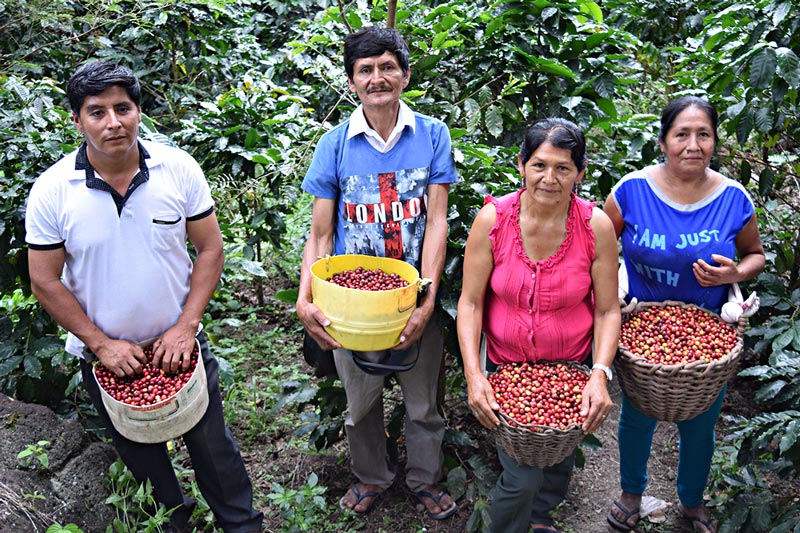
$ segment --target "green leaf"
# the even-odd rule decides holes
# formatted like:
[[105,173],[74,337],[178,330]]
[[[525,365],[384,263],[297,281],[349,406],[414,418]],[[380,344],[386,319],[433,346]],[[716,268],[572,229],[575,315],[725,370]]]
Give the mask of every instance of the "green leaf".
[[739,182],[746,186],[750,182],[752,175],[752,168],[748,160],[743,159],[740,165],[739,174]]
[[445,429],[445,435],[444,440],[446,443],[454,445],[460,447],[470,447],[476,445],[465,432],[459,430],[449,429]]
[[617,108],[612,98],[600,98],[595,102],[600,110],[608,117],[612,119],[618,118]]
[[797,441],[800,434],[800,422],[797,420],[792,420],[786,425],[785,432],[780,442],[780,449],[782,454],[789,450]]
[[17,368],[23,359],[23,355],[15,355],[0,362],[0,377],[7,376]]
[[793,89],[797,89],[800,84],[800,61],[794,51],[788,48],[782,47],[776,50],[778,69],[779,74],[787,83]]
[[37,379],[41,378],[42,365],[41,361],[33,354],[26,354],[23,359],[23,366],[25,370],[26,375],[32,378]]
[[765,47],[752,58],[750,68],[750,84],[755,88],[760,90],[765,89],[771,85],[776,72],[777,62],[775,49],[769,47]]
[[767,384],[761,387],[757,392],[754,398],[758,402],[764,402],[772,399],[788,384],[784,381],[779,380]]
[[295,288],[291,289],[287,289],[278,291],[274,296],[274,298],[280,301],[294,304],[297,300],[299,293],[299,289]]
[[773,122],[772,112],[770,108],[766,107],[762,107],[757,110],[754,116],[754,122],[756,127],[762,132],[767,133],[772,130]]
[[593,19],[597,23],[603,23],[603,14],[602,10],[596,2],[588,0],[581,3],[580,8],[581,12],[589,14]]
[[766,197],[772,190],[774,182],[774,173],[771,168],[767,167],[762,170],[759,177],[759,188],[758,186],[759,193],[762,197]]
[[737,141],[743,146],[745,145],[752,129],[753,125],[753,119],[749,110],[745,110],[739,117],[736,126]]
[[795,332],[793,328],[789,328],[774,339],[772,343],[772,347],[773,351],[779,351],[791,344],[795,336]]
[[434,38],[431,44],[433,48],[437,49],[441,48],[442,44],[447,38],[449,34],[446,30],[437,34]]
[[480,106],[473,98],[467,98],[464,102],[463,106],[464,110],[464,114],[467,119],[467,126],[469,131],[472,132],[476,131],[480,122]]
[[547,72],[554,75],[571,79],[577,81],[579,78],[572,70],[555,60],[536,56],[530,54],[518,47],[512,47],[515,51],[524,56],[533,67],[541,71]]
[[449,471],[447,477],[447,488],[454,500],[458,500],[465,494],[467,482],[467,475],[466,470],[460,466]]
[[503,121],[501,109],[495,105],[490,105],[485,113],[485,124],[488,131],[491,135],[497,138],[501,136],[503,132]]

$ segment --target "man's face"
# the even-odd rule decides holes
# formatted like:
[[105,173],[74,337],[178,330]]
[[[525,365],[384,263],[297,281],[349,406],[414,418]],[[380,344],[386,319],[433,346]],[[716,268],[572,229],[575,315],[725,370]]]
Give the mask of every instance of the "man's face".
[[349,80],[350,90],[357,94],[362,104],[366,107],[372,107],[395,106],[399,101],[400,95],[410,81],[410,69],[404,74],[395,55],[387,51],[381,55],[358,59],[354,62],[353,79]]
[[114,85],[97,95],[88,96],[85,100],[78,116],[73,116],[74,122],[78,130],[84,135],[90,157],[106,157],[111,158],[122,157],[137,146],[138,125],[141,119],[141,111],[128,95],[124,88]]

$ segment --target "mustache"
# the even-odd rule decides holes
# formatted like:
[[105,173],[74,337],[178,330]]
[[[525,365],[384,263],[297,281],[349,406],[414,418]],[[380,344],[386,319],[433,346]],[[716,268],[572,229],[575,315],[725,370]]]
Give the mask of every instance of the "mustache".
[[379,92],[392,90],[390,89],[392,88],[386,85],[381,85],[379,86],[373,86],[368,88],[367,90],[367,94],[373,93],[374,92]]

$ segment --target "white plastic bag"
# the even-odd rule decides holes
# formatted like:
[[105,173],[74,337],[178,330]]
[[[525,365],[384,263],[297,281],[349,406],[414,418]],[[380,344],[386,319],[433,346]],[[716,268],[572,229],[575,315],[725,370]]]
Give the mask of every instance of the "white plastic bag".
[[723,305],[721,311],[720,316],[725,322],[732,323],[737,323],[740,317],[748,318],[757,312],[761,303],[756,292],[751,293],[749,297],[745,300],[742,295],[738,283],[733,283],[728,292],[728,302]]
[[622,313],[625,314],[631,312],[639,301],[634,297],[630,302],[626,304],[625,299],[627,297],[629,290],[629,284],[625,262],[622,261],[618,270],[618,297]]

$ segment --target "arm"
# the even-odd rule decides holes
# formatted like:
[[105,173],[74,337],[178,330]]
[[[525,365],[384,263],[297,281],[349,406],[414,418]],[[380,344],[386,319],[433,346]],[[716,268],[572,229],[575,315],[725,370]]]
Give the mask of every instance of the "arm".
[[33,293],[42,306],[58,324],[78,337],[112,373],[120,377],[134,375],[140,373],[146,358],[141,347],[128,341],[110,339],[90,320],[77,300],[61,281],[61,276],[65,261],[64,247],[52,250],[28,250],[29,271]]
[[625,223],[622,216],[612,196],[609,196],[606,200],[603,206],[603,210],[611,221],[615,235],[615,239],[619,238],[623,231]]
[[755,277],[765,268],[765,254],[760,237],[756,215],[754,214],[736,237],[735,243],[740,260],[738,264],[732,259],[713,253],[712,258],[720,265],[716,268],[700,258],[693,266],[693,270],[698,282],[701,286],[708,287],[741,282]]
[[480,368],[479,351],[485,293],[493,267],[493,259],[489,232],[495,222],[496,212],[494,204],[487,204],[480,211],[474,221],[468,237],[464,255],[464,272],[462,290],[457,309],[457,330],[467,384],[469,407],[481,424],[490,429],[496,429],[500,422],[493,411],[499,410],[500,406],[497,402],[492,388]]
[[190,280],[189,292],[181,314],[176,323],[160,336],[154,345],[154,366],[160,366],[167,372],[174,373],[180,368],[184,371],[189,368],[191,354],[196,344],[194,339],[206,308],[218,285],[224,264],[224,254],[223,243],[216,215],[212,214],[199,220],[188,221],[186,226],[189,239],[197,252]]
[[[594,315],[593,334],[594,362],[611,367],[617,350],[621,324],[621,317],[617,294],[617,278],[618,260],[615,229],[612,221],[602,210],[596,209],[590,222],[595,236],[595,258],[592,264],[591,271],[594,299]],[[584,387],[581,408],[581,414],[586,418],[582,428],[585,433],[592,433],[601,425],[613,405],[608,393],[606,376],[600,369],[592,371],[588,384]]]
[[448,229],[447,216],[449,184],[430,184],[427,189],[427,215],[422,247],[421,268],[420,277],[432,280],[425,295],[414,310],[400,336],[400,343],[394,348],[399,350],[406,349],[420,338],[435,308],[436,298],[445,260]]
[[311,278],[311,265],[320,258],[330,254],[333,250],[334,229],[336,225],[336,200],[316,197],[313,202],[310,234],[303,251],[302,260],[300,282],[296,309],[299,319],[311,337],[325,350],[336,349],[342,347],[325,331],[324,326],[328,326],[331,322],[312,301]]

